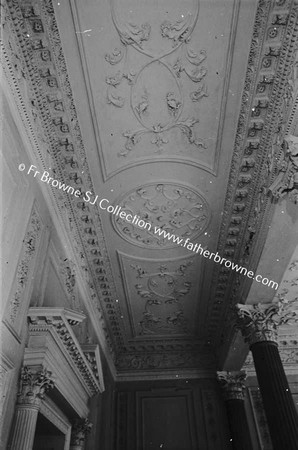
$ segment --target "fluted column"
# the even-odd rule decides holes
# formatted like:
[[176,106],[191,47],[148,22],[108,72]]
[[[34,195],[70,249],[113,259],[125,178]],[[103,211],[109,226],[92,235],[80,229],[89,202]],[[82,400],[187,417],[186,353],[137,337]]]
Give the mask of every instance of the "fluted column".
[[277,337],[278,329],[279,325],[285,324],[292,320],[297,320],[295,312],[291,311],[289,305],[286,301],[275,303],[251,305],[237,304],[238,321],[238,325],[245,339],[250,345],[253,357],[260,390],[262,397],[271,437],[272,443],[275,450],[287,449],[288,450],[297,450],[298,440],[298,417],[285,373],[278,350]]
[[51,377],[52,373],[44,369],[35,372],[25,365],[21,371],[17,401],[10,440],[9,449],[14,450],[32,450],[36,427],[37,418],[41,403],[41,401],[46,391],[54,386],[54,382]]
[[217,373],[218,380],[221,385],[226,406],[227,413],[231,435],[232,441],[232,448],[235,450],[252,450],[251,438],[250,436],[244,404],[245,392],[245,386],[244,382],[246,378],[246,375],[244,371],[234,372],[226,372],[222,371]]
[[84,450],[86,438],[88,433],[91,431],[92,425],[87,418],[83,419],[80,419],[75,422],[72,428],[70,450]]

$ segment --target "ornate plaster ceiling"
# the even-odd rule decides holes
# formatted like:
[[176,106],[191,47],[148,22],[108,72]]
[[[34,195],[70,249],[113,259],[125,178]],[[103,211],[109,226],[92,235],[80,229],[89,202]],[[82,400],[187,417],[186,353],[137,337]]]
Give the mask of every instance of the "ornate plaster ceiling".
[[77,258],[76,263],[89,285],[90,298],[96,311],[99,326],[105,330],[107,342],[119,374],[209,369],[216,366],[214,348],[223,337],[224,319],[230,305],[237,301],[245,279],[183,247],[163,239],[100,208],[98,200],[106,198],[110,204],[163,229],[255,270],[266,237],[265,226],[270,210],[269,188],[278,175],[277,155],[280,161],[288,116],[292,107],[295,82],[294,64],[297,28],[297,5],[291,0],[211,1],[188,0],[184,1],[112,0],[59,1],[41,0],[23,1],[7,0],[5,23],[10,32],[5,44],[6,70],[12,74],[12,85],[18,102],[25,102],[32,130],[39,142],[36,156],[43,169],[53,168],[56,178],[65,180],[85,193],[90,192],[90,202],[62,194],[52,189],[56,207],[71,239]]

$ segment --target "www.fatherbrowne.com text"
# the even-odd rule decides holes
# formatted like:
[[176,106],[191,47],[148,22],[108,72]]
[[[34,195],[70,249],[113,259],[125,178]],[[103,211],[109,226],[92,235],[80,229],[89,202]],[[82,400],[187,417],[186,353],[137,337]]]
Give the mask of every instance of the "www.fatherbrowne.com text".
[[[34,165],[31,165],[27,171],[27,175],[32,174],[34,178],[38,177],[41,181],[78,198],[82,197],[84,202],[94,205],[97,204],[99,208],[124,220],[125,220],[133,225],[146,230],[158,236],[162,239],[166,239],[176,244],[213,261],[250,278],[263,285],[277,290],[279,286],[278,283],[258,274],[256,276],[253,271],[249,271],[244,267],[233,262],[228,259],[221,257],[218,253],[214,253],[202,247],[200,243],[193,244],[188,238],[184,239],[168,232],[159,227],[154,226],[154,230],[152,230],[152,224],[143,220],[140,216],[127,213],[121,206],[117,205],[115,206],[111,205],[109,200],[105,198],[99,199],[99,195],[95,195],[90,191],[86,191],[84,194],[80,189],[75,190],[73,187],[51,177],[49,172],[45,171],[41,174]],[[19,164],[19,171],[25,171],[25,164]]]

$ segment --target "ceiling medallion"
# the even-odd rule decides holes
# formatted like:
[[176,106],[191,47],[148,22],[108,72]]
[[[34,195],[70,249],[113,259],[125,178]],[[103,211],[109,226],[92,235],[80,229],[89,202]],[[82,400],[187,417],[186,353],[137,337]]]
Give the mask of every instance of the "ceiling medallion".
[[112,222],[114,227],[119,234],[127,241],[145,248],[171,248],[177,245],[167,238],[155,234],[155,227],[159,228],[178,237],[183,238],[195,239],[205,230],[209,222],[210,216],[210,208],[207,202],[202,195],[186,186],[168,183],[150,183],[133,190],[128,193],[117,202],[126,213],[133,216],[137,215],[143,220],[152,224],[151,230],[143,229],[118,217],[112,216]]
[[[207,148],[205,142],[197,134],[194,127],[199,122],[199,118],[186,115],[182,116],[184,109],[184,101],[182,89],[182,73],[190,79],[192,83],[196,83],[189,95],[192,102],[198,102],[203,98],[208,96],[207,87],[204,80],[208,71],[202,64],[207,55],[205,50],[195,51],[188,45],[198,17],[199,5],[199,0],[189,0],[189,4],[177,9],[178,20],[161,20],[162,16],[166,17],[172,6],[165,3],[157,10],[148,10],[148,18],[154,24],[159,24],[158,28],[151,25],[135,12],[134,17],[137,23],[133,23],[124,6],[115,0],[111,4],[111,12],[114,25],[119,35],[121,45],[105,55],[105,61],[112,66],[113,70],[106,78],[107,89],[106,98],[108,104],[117,108],[122,108],[128,103],[135,117],[142,127],[134,130],[125,130],[121,133],[126,140],[124,146],[118,154],[119,157],[126,157],[136,146],[140,141],[143,135],[150,134],[150,143],[156,146],[156,153],[162,153],[164,145],[169,144],[169,132],[174,128],[179,129],[186,138],[189,144],[194,146],[201,151]],[[129,65],[132,58],[127,55],[130,50],[142,53],[148,58],[136,72]],[[124,95],[123,82],[127,82],[130,87],[130,100]],[[175,52],[175,62],[165,58]],[[134,11],[138,11],[137,4]]]

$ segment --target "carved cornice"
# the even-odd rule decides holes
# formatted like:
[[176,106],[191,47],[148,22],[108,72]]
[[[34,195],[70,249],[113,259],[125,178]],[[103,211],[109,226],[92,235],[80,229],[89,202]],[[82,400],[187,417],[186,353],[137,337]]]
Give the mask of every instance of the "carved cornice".
[[[65,308],[42,308],[29,308],[28,316],[30,321],[29,328],[29,335],[33,335],[38,333],[38,335],[46,335],[49,333],[59,340],[59,345],[64,348],[77,371],[86,389],[90,396],[94,395],[105,390],[102,383],[103,379],[99,379],[93,371],[94,361],[91,365],[85,355],[71,327],[76,325],[85,319],[85,315]],[[29,347],[27,354],[31,351]],[[99,364],[101,362],[97,359]]]
[[54,381],[52,375],[52,373],[44,368],[39,369],[38,371],[34,371],[34,369],[27,366],[22,366],[19,384],[19,391],[17,395],[17,404],[23,406],[40,408],[41,400],[46,392],[54,387]]
[[99,383],[103,392],[104,389],[104,381],[101,362],[100,355],[99,346],[94,344],[82,344],[81,347],[84,354],[91,367],[93,372]]
[[244,382],[246,378],[246,373],[243,371],[218,371],[217,376],[218,380],[223,390],[225,400],[244,400],[245,392],[246,387]]
[[278,333],[278,327],[281,325],[287,324],[291,322],[298,322],[298,315],[294,311],[290,309],[291,303],[285,300],[275,303],[263,304],[247,305],[237,304],[236,309],[238,317],[237,326],[241,331],[246,342],[252,345],[258,342],[267,341],[273,341],[277,343]]
[[[286,128],[284,123],[289,115],[293,104],[293,99],[289,92],[293,66],[297,53],[298,13],[298,6],[296,2],[273,2],[269,0],[260,0],[257,9],[242,98],[242,103],[239,118],[225,204],[218,248],[219,253],[254,270],[266,238],[262,225],[268,218],[270,209],[269,188],[276,175],[275,163],[283,142]],[[221,330],[219,323],[229,308],[224,299],[229,298],[230,305],[235,304],[245,278],[226,271],[222,268],[215,267],[213,281],[214,288],[211,292],[210,298],[212,302],[208,324],[209,339],[219,338]],[[222,334],[222,341],[226,341],[231,331],[230,322]]]

